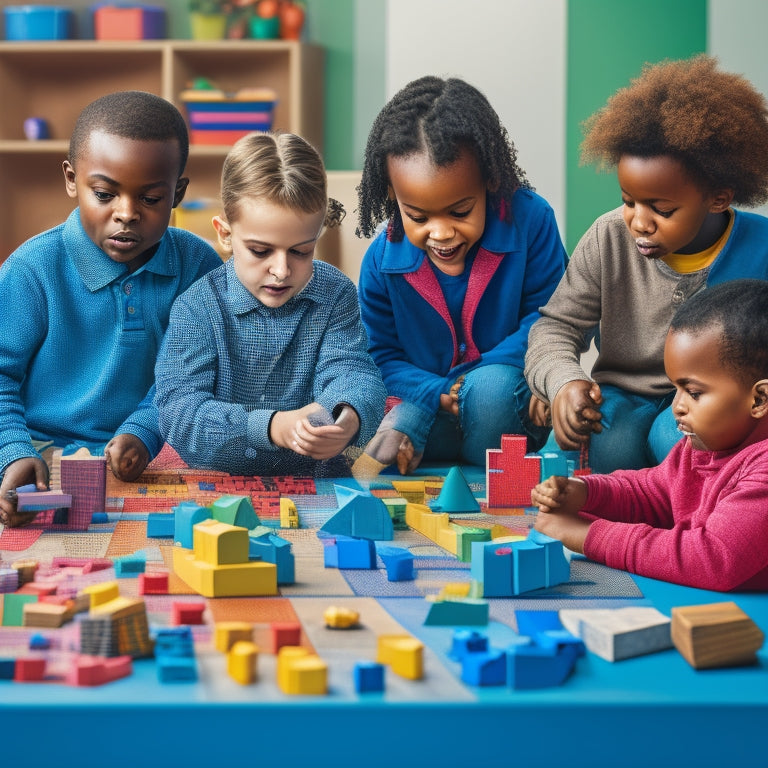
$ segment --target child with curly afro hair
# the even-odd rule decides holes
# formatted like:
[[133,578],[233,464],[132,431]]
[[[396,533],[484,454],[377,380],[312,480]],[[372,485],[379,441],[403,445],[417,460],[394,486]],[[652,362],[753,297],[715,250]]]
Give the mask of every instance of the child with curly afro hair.
[[[600,473],[651,466],[661,462],[680,437],[670,407],[675,392],[663,366],[664,341],[672,317],[681,304],[704,287],[740,277],[768,279],[768,218],[732,207],[757,205],[768,199],[768,106],[765,99],[743,76],[721,71],[716,60],[703,54],[690,59],[647,65],[633,83],[615,93],[603,108],[586,121],[583,160],[616,169],[623,205],[599,217],[578,243],[562,280],[531,330],[524,374],[534,394],[550,407],[539,411],[552,421],[556,441],[565,451],[588,448],[591,469]],[[580,365],[580,356],[594,338],[599,353],[589,376]]]

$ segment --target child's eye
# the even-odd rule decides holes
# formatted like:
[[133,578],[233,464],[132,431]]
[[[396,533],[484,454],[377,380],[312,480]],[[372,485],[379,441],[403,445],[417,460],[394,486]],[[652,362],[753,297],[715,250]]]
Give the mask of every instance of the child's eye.
[[408,219],[409,219],[415,223],[420,224],[424,223],[426,221],[426,217],[422,216],[418,216],[408,213],[406,215]]
[[314,248],[307,251],[303,251],[295,249],[291,249],[290,254],[301,259],[312,256],[314,252]]
[[634,207],[634,203],[633,201],[622,198],[622,203],[625,207],[632,208]]
[[702,394],[700,391],[697,391],[687,390],[687,393],[692,400],[697,401],[699,400]]
[[162,198],[154,196],[145,196],[141,199],[146,205],[153,206],[161,202]]
[[661,210],[653,206],[652,205],[652,210],[657,214],[665,218],[669,218],[674,213],[676,209],[674,209],[667,211]]
[[471,214],[472,210],[473,209],[470,209],[466,211],[455,211],[451,212],[451,215],[456,218],[462,219],[467,217]]
[[252,254],[258,258],[263,258],[267,257],[270,253],[269,249],[261,249],[252,247],[248,249]]
[[114,196],[112,193],[100,190],[93,190],[93,193],[97,200],[101,202],[107,202],[111,200]]

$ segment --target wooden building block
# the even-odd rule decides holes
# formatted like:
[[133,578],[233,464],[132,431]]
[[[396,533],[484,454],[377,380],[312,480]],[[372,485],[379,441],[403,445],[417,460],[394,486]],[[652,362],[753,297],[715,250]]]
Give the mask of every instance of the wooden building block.
[[756,652],[761,648],[764,641],[763,633],[746,613],[739,608],[734,601],[672,608],[671,638],[676,648],[695,669],[744,665],[754,663],[756,659]]
[[559,611],[560,620],[567,630],[583,640],[588,650],[611,662],[671,648],[670,619],[653,607],[632,606],[618,609],[563,609]]
[[320,695],[327,693],[327,677],[328,669],[327,664],[316,655],[309,652],[306,648],[294,646],[285,646],[279,650],[277,668],[277,679],[278,685],[283,692],[287,694]]
[[216,649],[226,654],[235,643],[240,641],[253,642],[253,625],[247,622],[235,621],[216,622],[214,629],[214,645]]
[[380,635],[377,641],[377,653],[376,662],[389,665],[393,672],[408,679],[416,680],[423,678],[423,654],[424,646],[420,641],[409,635]]
[[119,584],[115,581],[109,581],[88,585],[80,591],[90,597],[90,608],[94,608],[98,606],[109,602],[115,599],[119,596]]

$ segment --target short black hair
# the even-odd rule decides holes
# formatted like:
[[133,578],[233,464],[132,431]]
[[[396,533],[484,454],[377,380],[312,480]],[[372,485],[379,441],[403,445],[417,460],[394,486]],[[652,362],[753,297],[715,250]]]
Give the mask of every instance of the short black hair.
[[77,160],[92,133],[97,131],[139,141],[176,141],[179,148],[180,158],[179,177],[183,173],[189,154],[189,137],[186,124],[183,117],[176,107],[167,100],[153,94],[141,91],[122,91],[105,95],[87,105],[79,115],[70,139],[69,162],[76,167]]
[[457,160],[463,150],[470,150],[476,157],[482,178],[488,189],[489,204],[507,221],[511,220],[511,207],[508,203],[518,187],[531,188],[524,172],[517,164],[517,151],[499,117],[485,96],[473,86],[458,78],[443,79],[433,76],[426,76],[411,82],[398,92],[383,108],[373,123],[366,145],[361,183],[358,187],[358,236],[371,237],[381,221],[391,220],[391,240],[402,240],[404,233],[398,207],[388,194],[387,160],[391,157],[402,157],[426,151],[437,167],[449,165]]
[[759,279],[743,278],[720,283],[702,290],[690,298],[677,310],[670,324],[670,332],[690,332],[694,334],[715,328],[721,329],[719,358],[723,367],[731,370],[746,384],[750,385],[762,379],[768,379],[768,281]]

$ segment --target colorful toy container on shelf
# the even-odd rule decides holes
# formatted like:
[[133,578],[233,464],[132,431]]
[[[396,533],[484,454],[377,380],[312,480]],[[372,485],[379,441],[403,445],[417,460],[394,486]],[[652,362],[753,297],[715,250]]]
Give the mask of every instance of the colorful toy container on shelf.
[[4,9],[6,39],[10,41],[49,40],[69,39],[73,36],[74,24],[74,15],[72,9],[56,6],[24,5],[20,6],[9,6]]
[[99,40],[127,40],[160,39],[165,38],[166,20],[166,13],[165,8],[160,6],[119,4],[121,5],[97,5],[92,7],[94,22],[94,37]]
[[200,145],[231,145],[250,132],[271,130],[273,122],[273,114],[277,99],[276,94],[273,90],[264,88],[252,88],[242,89],[234,94],[227,94],[218,89],[193,88],[182,92],[180,98],[187,110],[190,132],[190,143]]

